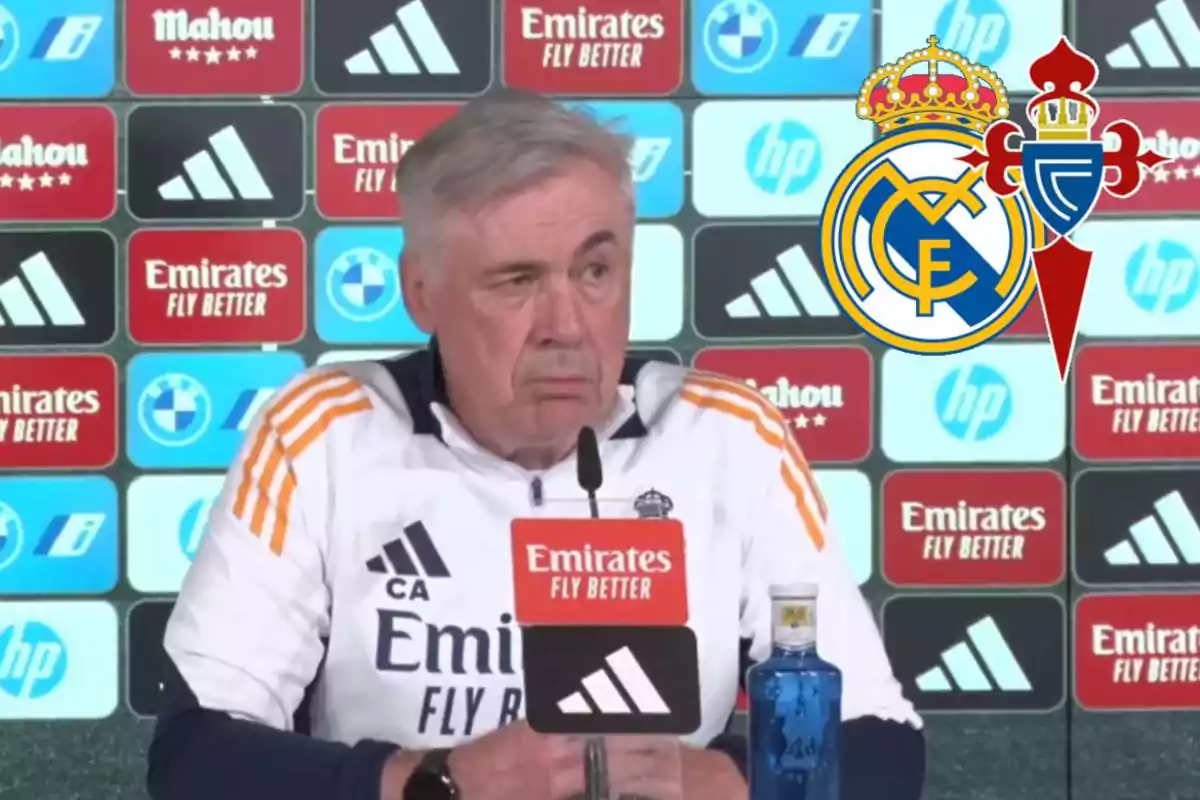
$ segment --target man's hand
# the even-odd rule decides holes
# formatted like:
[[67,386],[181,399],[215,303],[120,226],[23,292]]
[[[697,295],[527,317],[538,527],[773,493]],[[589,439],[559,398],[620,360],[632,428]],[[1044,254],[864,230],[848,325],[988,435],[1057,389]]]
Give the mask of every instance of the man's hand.
[[[471,742],[454,748],[449,757],[449,768],[464,800],[540,800],[547,795],[546,776],[537,766],[547,762],[543,738],[532,731],[523,720],[496,730]],[[398,751],[385,767],[381,783],[381,800],[401,800],[408,778],[424,756],[425,751]]]
[[[603,800],[746,800],[747,787],[732,760],[722,753],[685,747],[674,737],[637,735],[596,737],[602,752],[600,781],[608,790]],[[546,751],[550,756],[550,800],[580,800],[586,796],[587,737],[548,737]]]
[[[448,764],[464,800],[584,800],[588,786],[586,751],[589,738],[600,745],[599,782],[609,789],[603,800],[745,800],[746,786],[732,761],[725,754],[683,747],[674,737],[646,736],[619,736],[597,737],[544,735],[533,732],[524,721],[518,721],[453,750]],[[398,752],[384,771],[382,800],[402,800],[403,785],[423,754],[415,751]]]

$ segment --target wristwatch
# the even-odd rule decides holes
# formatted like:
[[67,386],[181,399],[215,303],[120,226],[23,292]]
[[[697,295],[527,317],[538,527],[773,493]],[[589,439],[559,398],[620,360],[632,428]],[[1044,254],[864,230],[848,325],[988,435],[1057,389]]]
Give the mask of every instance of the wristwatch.
[[448,748],[430,750],[422,759],[405,784],[402,800],[455,800],[460,797],[458,787],[451,776],[448,760],[451,752]]

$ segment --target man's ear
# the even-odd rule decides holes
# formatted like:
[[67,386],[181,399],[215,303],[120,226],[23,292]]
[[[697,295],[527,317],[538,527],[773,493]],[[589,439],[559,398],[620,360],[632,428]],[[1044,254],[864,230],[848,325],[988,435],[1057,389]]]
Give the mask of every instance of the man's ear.
[[421,331],[433,335],[433,315],[431,303],[429,283],[422,264],[405,249],[401,254],[400,271],[402,294],[407,313]]

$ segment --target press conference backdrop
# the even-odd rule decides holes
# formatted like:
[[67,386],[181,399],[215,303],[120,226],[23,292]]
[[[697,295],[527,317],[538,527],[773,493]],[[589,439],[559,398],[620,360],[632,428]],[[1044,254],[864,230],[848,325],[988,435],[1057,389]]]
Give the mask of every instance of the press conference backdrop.
[[[1196,625],[1200,623],[1200,269],[1200,94],[1200,1],[984,0],[312,0],[0,0],[0,169],[0,769],[0,796],[20,800],[140,798],[163,623],[205,527],[206,512],[252,415],[283,382],[311,363],[400,351],[423,342],[398,297],[392,168],[407,147],[468,97],[507,83],[555,95],[615,121],[636,137],[637,230],[633,335],[639,347],[746,379],[778,404],[814,465],[862,587],[878,612],[895,669],[927,721],[930,750],[927,798],[1198,798],[1196,756],[1200,696]],[[1134,200],[1101,204],[1078,240],[1097,252],[1070,386],[1061,386],[1035,308],[1001,340],[957,357],[925,358],[883,351],[839,315],[818,274],[816,219],[841,166],[875,134],[854,116],[854,97],[870,68],[922,45],[932,32],[947,46],[995,68],[1013,95],[1033,94],[1026,67],[1064,32],[1099,62],[1103,119],[1130,117],[1173,163],[1157,170]]]

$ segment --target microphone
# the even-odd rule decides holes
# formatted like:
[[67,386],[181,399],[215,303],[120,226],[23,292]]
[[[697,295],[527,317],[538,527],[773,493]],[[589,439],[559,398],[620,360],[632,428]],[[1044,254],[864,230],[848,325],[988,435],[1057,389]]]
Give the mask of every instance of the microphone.
[[602,469],[596,432],[590,427],[586,426],[580,429],[577,445],[577,477],[579,485],[586,491],[588,495],[591,518],[598,519],[599,515],[598,503],[595,492],[601,487],[603,480]]
[[[591,518],[599,519],[599,512],[596,491],[601,487],[603,480],[602,469],[596,432],[591,427],[585,426],[579,432],[576,451],[577,461],[577,477],[579,485],[587,492]],[[590,736],[585,742],[584,756],[585,784],[584,799],[589,800],[609,800],[608,773],[603,742]]]

